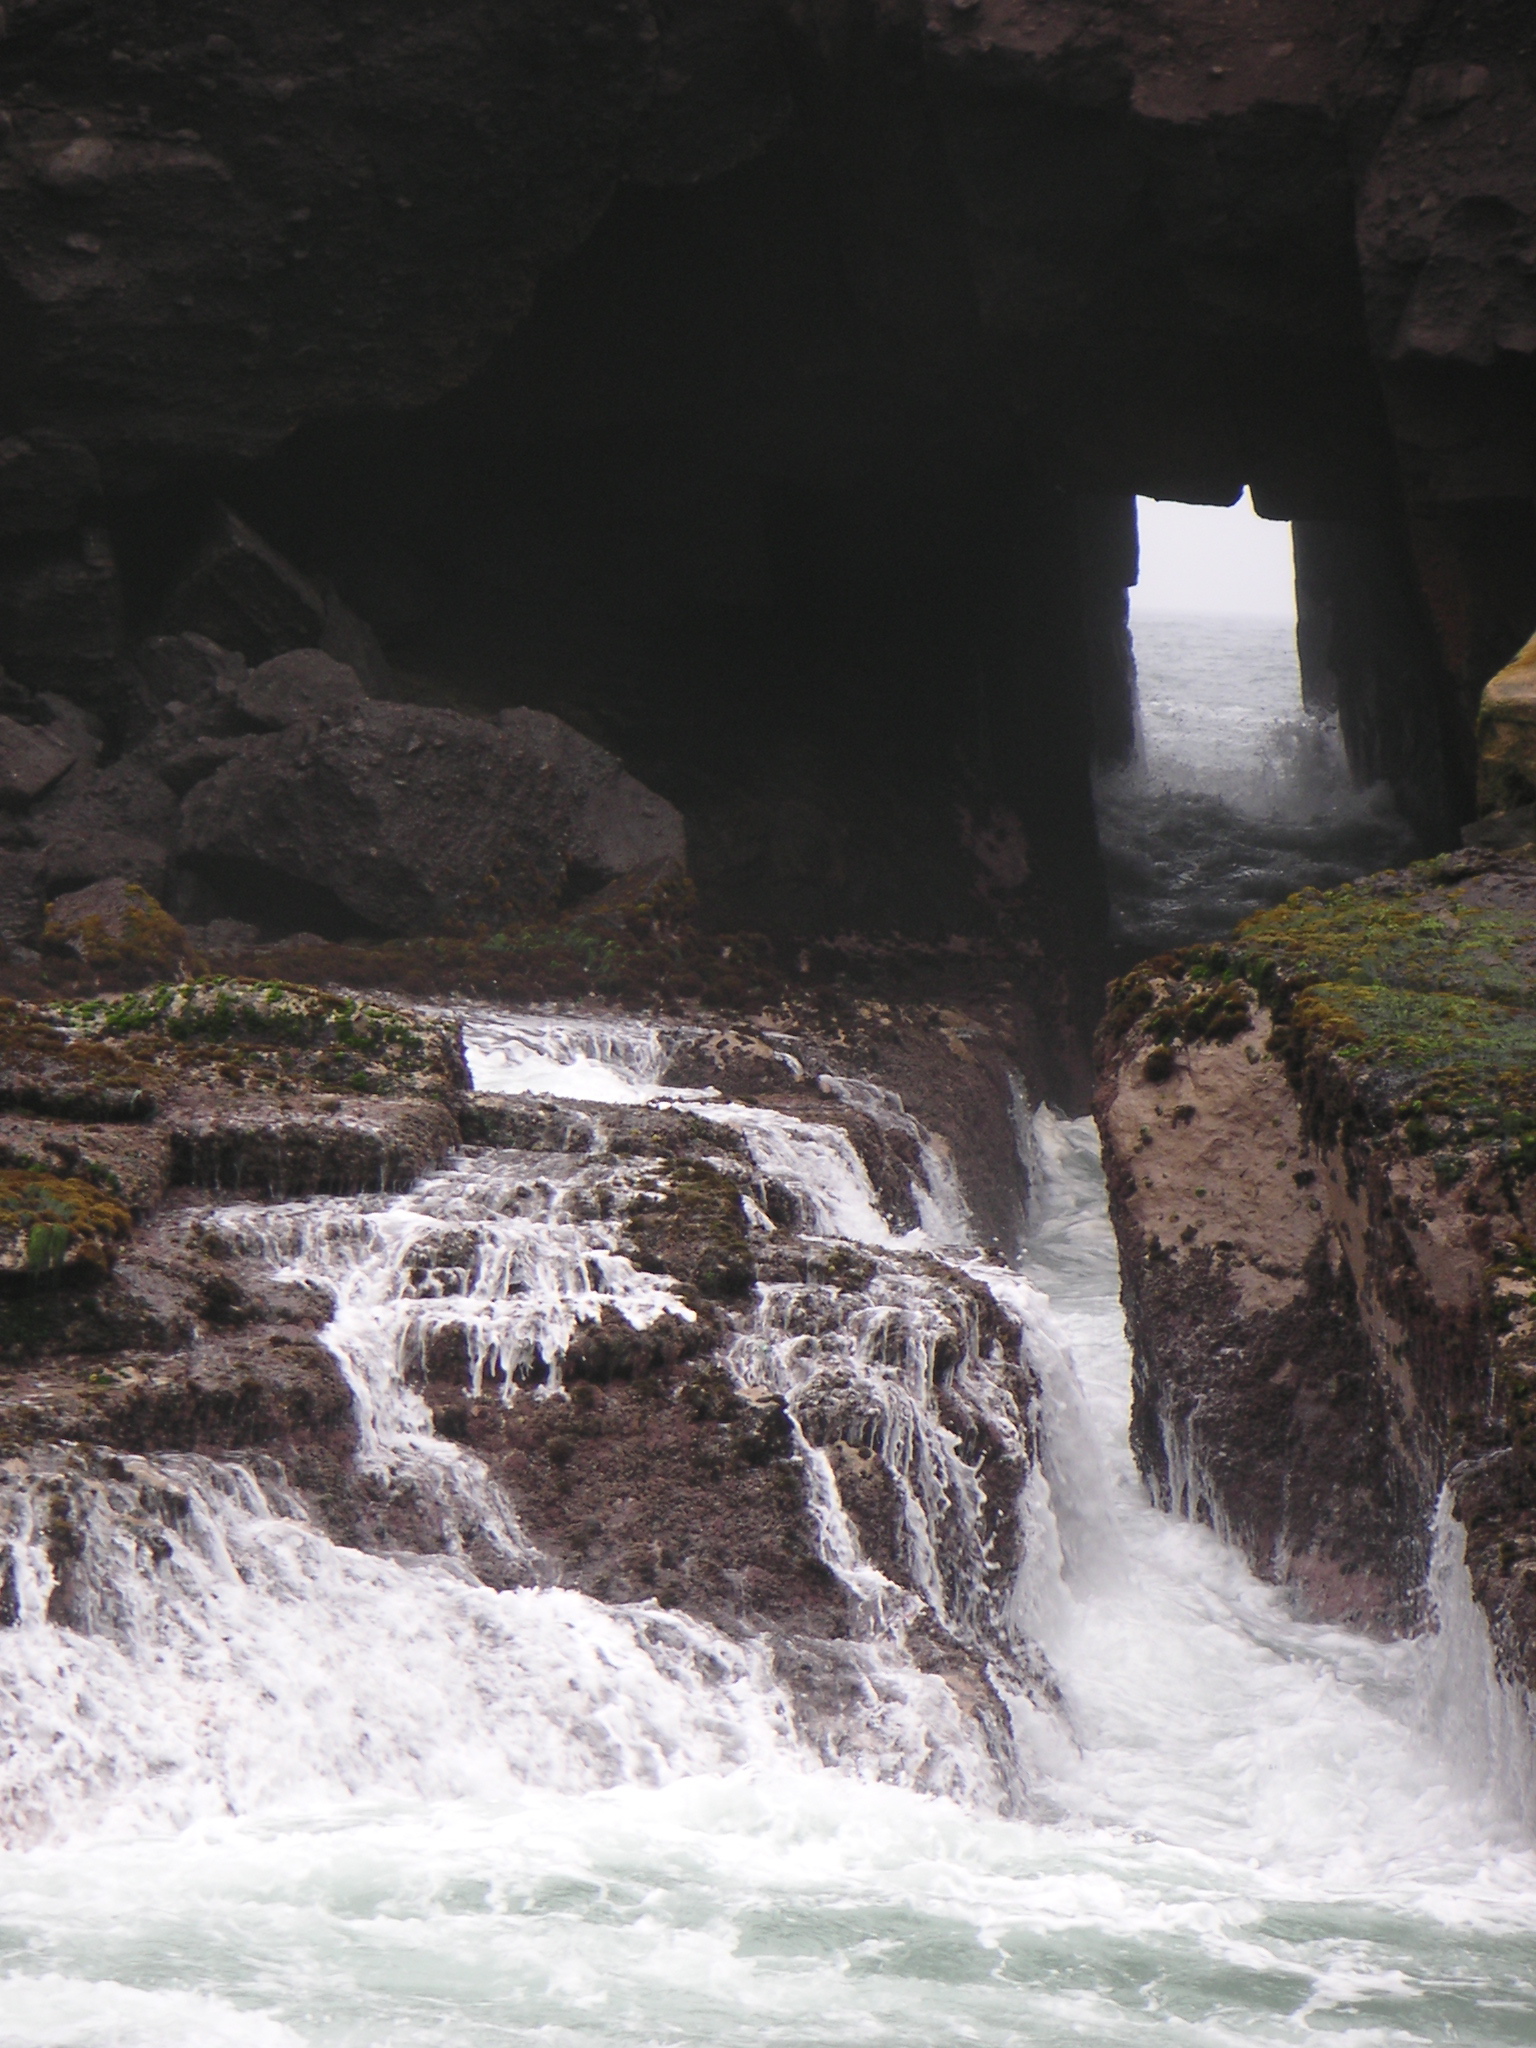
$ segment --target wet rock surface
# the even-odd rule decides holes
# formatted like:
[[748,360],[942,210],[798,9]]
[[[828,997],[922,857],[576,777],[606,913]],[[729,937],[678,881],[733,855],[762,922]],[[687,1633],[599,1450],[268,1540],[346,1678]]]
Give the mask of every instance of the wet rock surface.
[[1320,896],[1310,891],[1240,927],[1230,944],[1152,960],[1116,987],[1101,1043],[1100,1119],[1135,1355],[1133,1434],[1142,1468],[1166,1506],[1215,1523],[1314,1614],[1391,1632],[1420,1619],[1436,1499],[1447,1485],[1466,1529],[1468,1564],[1505,1672],[1530,1686],[1536,1675],[1536,1592],[1526,1562],[1536,1531],[1536,1327],[1531,1316],[1536,1104],[1532,1099],[1536,868],[1529,855],[1470,851]]
[[[44,1014],[12,1006],[13,1109],[0,1122],[5,1172],[39,1204],[77,1187],[122,1221],[107,1252],[0,1292],[0,1441],[56,1522],[52,1620],[91,1631],[96,1527],[128,1513],[153,1553],[167,1502],[135,1499],[164,1459],[192,1458],[187,1485],[259,1484],[269,1504],[315,1519],[337,1540],[397,1555],[450,1558],[494,1586],[551,1580],[621,1604],[654,1601],[739,1636],[765,1637],[813,1736],[834,1753],[874,1691],[895,1700],[930,1682],[1001,1757],[1008,1745],[1005,1694],[1050,1686],[1009,1620],[1038,1392],[1018,1324],[979,1280],[900,1240],[925,1201],[962,1215],[931,1138],[882,1081],[819,1071],[823,1047],[778,1030],[765,1091],[644,1105],[469,1093],[455,1025],[308,990],[216,980]],[[674,1024],[661,1064],[759,1062],[739,1028]],[[375,1269],[380,1306],[354,1328],[344,1308],[357,1274]],[[384,1394],[365,1329],[398,1347],[399,1397]],[[828,1239],[829,1200],[874,1237],[866,1248]],[[326,1093],[344,1066],[363,1092]],[[380,1419],[398,1397],[406,1424]]]

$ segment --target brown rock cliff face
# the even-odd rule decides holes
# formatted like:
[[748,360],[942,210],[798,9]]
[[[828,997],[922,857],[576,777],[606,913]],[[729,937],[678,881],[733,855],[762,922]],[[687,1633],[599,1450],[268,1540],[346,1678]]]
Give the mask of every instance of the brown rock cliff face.
[[1242,926],[1230,946],[1153,960],[1117,988],[1102,1037],[1098,1104],[1134,1352],[1133,1440],[1143,1472],[1165,1506],[1220,1526],[1269,1578],[1293,1587],[1305,1612],[1390,1634],[1421,1623],[1435,1504],[1444,1485],[1465,1528],[1473,1592],[1487,1615],[1503,1670],[1531,1689],[1536,1678],[1536,1374],[1531,1313],[1533,1224],[1530,1001],[1536,872],[1528,855],[1464,854],[1282,906]]

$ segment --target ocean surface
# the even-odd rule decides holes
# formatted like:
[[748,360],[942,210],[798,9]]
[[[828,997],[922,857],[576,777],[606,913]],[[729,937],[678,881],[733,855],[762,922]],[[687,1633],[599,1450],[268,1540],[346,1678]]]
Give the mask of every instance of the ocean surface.
[[[922,1233],[894,1236],[854,1155],[790,1118],[739,1125],[758,1165],[828,1230],[941,1285],[949,1265],[980,1276],[1020,1318],[1043,1389],[1042,1459],[1025,1492],[1031,1535],[1006,1622],[1044,1650],[1060,1703],[1018,1702],[1006,1788],[958,1769],[948,1794],[918,1789],[943,1729],[898,1687],[863,1747],[830,1765],[804,1739],[762,1656],[654,1607],[608,1608],[559,1588],[486,1589],[453,1565],[360,1555],[330,1543],[259,1470],[234,1481],[198,1459],[135,1461],[90,1528],[101,1623],[87,1636],[46,1624],[45,1483],[2,1471],[14,1625],[0,1631],[0,2038],[18,2048],[691,2048],[973,2044],[973,2048],[1293,2048],[1296,2043],[1529,2045],[1536,2037],[1536,1804],[1528,1726],[1497,1683],[1448,1517],[1436,1553],[1437,1631],[1393,1646],[1301,1622],[1210,1532],[1150,1507],[1126,1450],[1129,1363],[1094,1131],[1041,1110],[1020,1128],[1033,1176],[1032,1239],[1021,1271],[986,1265],[965,1249],[953,1200],[934,1182]],[[483,1154],[392,1200],[360,1198],[220,1213],[333,1294],[332,1342],[354,1386],[370,1452],[495,1523],[476,1461],[443,1443],[398,1370],[402,1258],[424,1232],[483,1229],[482,1297],[463,1310],[498,1341],[528,1341],[600,1293],[643,1319],[658,1281],[623,1270],[557,1189],[537,1211]],[[482,1083],[659,1101],[654,1027],[481,1013],[468,1034]],[[836,1363],[894,1401],[889,1355],[843,1349]],[[485,1276],[521,1258],[516,1331]],[[802,1377],[819,1366],[802,1341],[790,1362]]]
[[1279,619],[1138,614],[1133,621],[1139,697],[1140,745],[1135,763],[1100,777],[1096,797],[1114,911],[1117,950],[1131,956],[1222,935],[1239,919],[1306,886],[1325,888],[1416,857],[1417,843],[1384,786],[1358,790],[1351,781],[1335,720],[1316,717],[1303,709],[1293,624]]

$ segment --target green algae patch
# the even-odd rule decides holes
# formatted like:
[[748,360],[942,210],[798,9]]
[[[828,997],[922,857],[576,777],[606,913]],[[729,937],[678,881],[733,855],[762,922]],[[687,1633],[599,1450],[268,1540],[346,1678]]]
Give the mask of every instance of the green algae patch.
[[98,1046],[81,1044],[59,1019],[24,1003],[0,998],[0,1109],[19,1109],[76,1121],[136,1123],[155,1114],[160,1077],[153,1065],[122,1045]]
[[109,1271],[117,1244],[128,1235],[132,1220],[124,1204],[90,1180],[60,1177],[34,1168],[0,1167],[0,1280],[12,1287],[45,1284],[68,1272],[99,1276]]
[[298,1085],[366,1095],[443,1094],[469,1086],[456,1027],[355,995],[330,992],[291,982],[212,976],[53,1006],[51,1020],[70,1033],[77,1049],[99,1047],[104,1058],[120,1045],[148,1067],[169,1070],[188,1081],[216,1079],[223,1086],[283,1090]]

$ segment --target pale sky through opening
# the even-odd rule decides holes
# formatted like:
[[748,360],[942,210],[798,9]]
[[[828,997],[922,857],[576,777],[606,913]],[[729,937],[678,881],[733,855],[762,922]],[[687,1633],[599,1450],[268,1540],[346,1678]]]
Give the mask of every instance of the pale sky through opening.
[[1141,577],[1131,593],[1132,612],[1246,615],[1294,619],[1295,607],[1290,524],[1259,518],[1247,493],[1231,508],[1137,498]]

